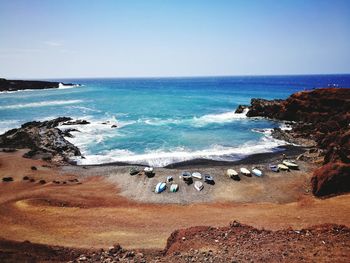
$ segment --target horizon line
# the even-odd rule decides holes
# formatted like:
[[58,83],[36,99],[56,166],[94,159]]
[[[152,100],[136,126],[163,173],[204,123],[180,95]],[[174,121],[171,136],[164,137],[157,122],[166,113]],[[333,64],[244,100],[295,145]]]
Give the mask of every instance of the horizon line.
[[61,80],[68,79],[160,79],[183,78],[214,78],[237,77],[272,77],[295,76],[314,76],[337,75],[350,75],[350,71],[349,73],[313,73],[307,74],[303,73],[299,74],[300,73],[284,74],[259,74],[251,75],[253,74],[231,75],[186,75],[164,76],[106,76],[84,77],[44,77],[46,78],[41,77],[19,78],[15,77],[15,78],[11,77],[7,78],[8,77],[0,77],[9,80],[48,80],[63,79]]

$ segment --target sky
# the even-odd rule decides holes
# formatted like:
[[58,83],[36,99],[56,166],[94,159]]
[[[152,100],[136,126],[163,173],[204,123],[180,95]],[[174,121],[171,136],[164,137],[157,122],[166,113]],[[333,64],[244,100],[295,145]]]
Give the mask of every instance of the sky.
[[350,73],[350,1],[331,0],[327,1],[319,0],[285,0],[273,1],[261,0],[229,1],[181,0],[175,1],[159,0],[91,1],[79,0],[72,1],[36,0],[0,0],[0,77],[15,78],[139,77],[188,76],[259,75],[316,74],[329,74]]

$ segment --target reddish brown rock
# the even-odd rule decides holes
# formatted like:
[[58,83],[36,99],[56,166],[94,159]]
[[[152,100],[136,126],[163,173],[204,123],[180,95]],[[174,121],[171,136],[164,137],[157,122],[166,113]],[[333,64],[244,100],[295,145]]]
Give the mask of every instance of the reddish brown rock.
[[311,180],[313,194],[317,196],[327,196],[327,195],[343,193],[350,192],[350,164],[341,163],[340,161],[336,163],[329,163],[325,165],[314,171],[314,174]]

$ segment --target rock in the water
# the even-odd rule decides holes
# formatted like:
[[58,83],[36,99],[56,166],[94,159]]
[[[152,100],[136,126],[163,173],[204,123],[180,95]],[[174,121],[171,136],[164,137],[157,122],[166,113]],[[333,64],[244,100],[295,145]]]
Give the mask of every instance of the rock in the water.
[[91,123],[85,120],[76,120],[74,121],[68,121],[61,124],[64,125],[84,125],[89,124]]
[[246,105],[239,105],[235,111],[235,113],[240,114],[244,112],[244,110],[248,109],[250,107]]

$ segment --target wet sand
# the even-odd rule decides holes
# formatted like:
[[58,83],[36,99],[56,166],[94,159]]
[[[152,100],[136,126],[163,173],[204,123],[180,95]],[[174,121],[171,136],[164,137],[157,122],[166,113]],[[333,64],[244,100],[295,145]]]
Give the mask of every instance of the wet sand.
[[[46,163],[42,161],[22,158],[22,150],[15,153],[0,153],[0,177],[10,176],[14,177],[14,182],[0,182],[0,238],[18,241],[29,240],[35,243],[84,248],[106,248],[116,243],[128,248],[163,248],[171,232],[177,229],[200,225],[223,226],[234,220],[260,228],[270,229],[299,228],[325,223],[333,223],[350,225],[350,195],[344,195],[323,200],[314,198],[310,193],[309,184],[312,166],[306,163],[300,163],[301,167],[300,171],[286,172],[275,174],[267,172],[263,178],[241,176],[242,180],[237,182],[227,178],[224,173],[227,167],[240,167],[239,165],[199,166],[189,169],[212,174],[217,182],[214,186],[205,185],[204,190],[198,194],[192,186],[180,185],[180,192],[156,194],[152,191],[156,182],[164,179],[167,174],[177,176],[185,167],[173,169],[157,169],[155,177],[149,179],[142,176],[128,176],[129,167],[121,166],[77,167],[73,166],[57,167],[43,167]],[[258,161],[244,164],[248,168],[257,164],[264,168],[268,164]],[[35,182],[22,181],[24,175],[37,179]],[[37,182],[44,178],[48,183],[42,185]],[[31,166],[36,166],[38,170],[31,170]],[[53,180],[60,181],[60,184],[54,184]],[[76,178],[80,182],[69,182]]]

